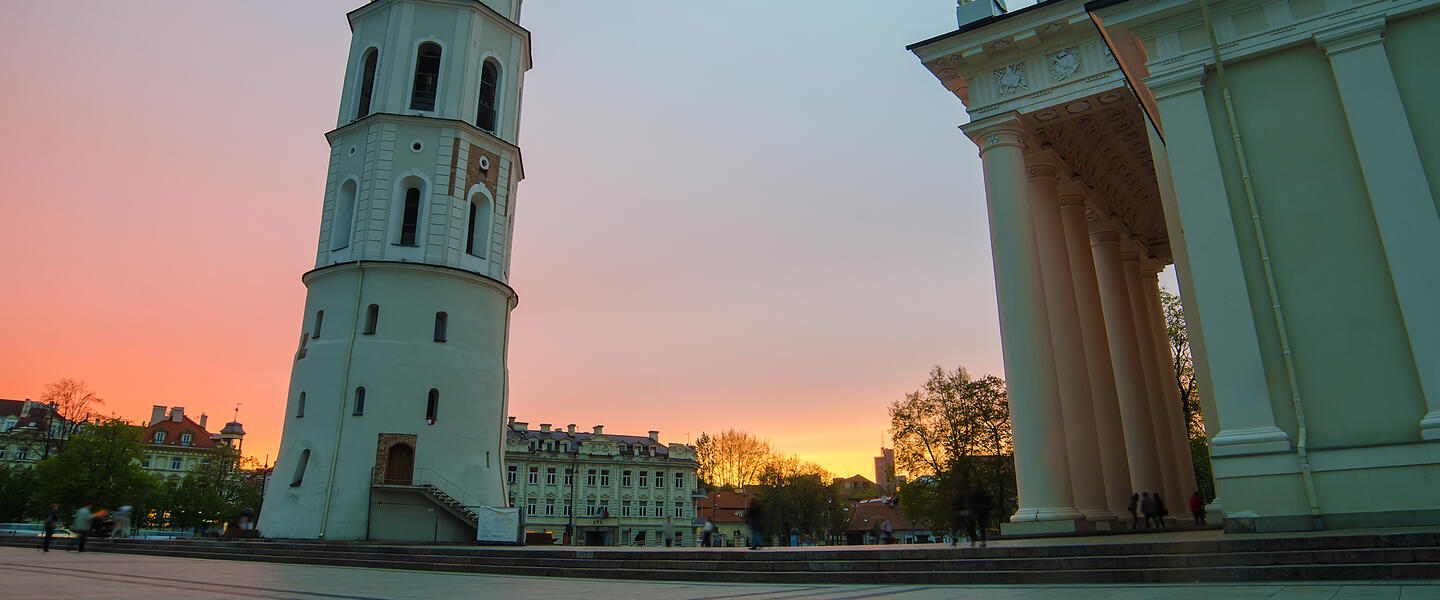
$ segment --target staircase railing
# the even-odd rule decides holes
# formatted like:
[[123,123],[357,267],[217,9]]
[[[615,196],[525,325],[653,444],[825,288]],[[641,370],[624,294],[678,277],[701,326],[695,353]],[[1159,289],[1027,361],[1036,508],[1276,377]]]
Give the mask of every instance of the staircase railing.
[[409,483],[402,483],[387,479],[383,471],[372,470],[372,485],[400,485],[422,489],[439,501],[449,505],[455,510],[473,521],[478,521],[478,516],[473,509],[483,505],[478,496],[470,493],[459,485],[431,469],[425,468],[415,468]]

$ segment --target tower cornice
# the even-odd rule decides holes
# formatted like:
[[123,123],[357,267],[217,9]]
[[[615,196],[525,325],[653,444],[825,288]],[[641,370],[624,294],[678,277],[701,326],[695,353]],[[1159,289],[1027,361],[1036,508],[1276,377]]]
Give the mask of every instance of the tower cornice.
[[302,275],[302,282],[308,284],[320,278],[355,270],[366,269],[372,270],[425,271],[439,275],[467,281],[489,287],[506,295],[511,310],[518,306],[518,293],[506,283],[476,272],[447,266],[412,262],[365,260],[338,263],[310,270]]
[[[524,69],[528,71],[533,66],[531,56],[531,38],[530,31],[508,17],[492,8],[480,0],[425,0],[432,3],[452,5],[463,8],[468,7],[488,16],[494,21],[523,39]],[[352,33],[356,19],[385,5],[392,3],[398,0],[371,0],[364,5],[347,13],[347,19]]]
[[411,115],[383,112],[378,112],[350,122],[325,133],[326,141],[332,143],[337,138],[368,124],[372,120],[382,121],[387,120],[417,124],[450,126],[460,129],[472,135],[484,138],[513,153],[515,157],[515,182],[524,180],[523,156],[518,146],[472,124],[462,120],[437,117]]

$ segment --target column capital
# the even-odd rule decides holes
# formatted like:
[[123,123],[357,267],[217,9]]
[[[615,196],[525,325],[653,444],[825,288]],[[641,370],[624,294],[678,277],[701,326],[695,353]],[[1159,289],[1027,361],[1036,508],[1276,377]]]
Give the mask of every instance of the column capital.
[[1140,259],[1138,251],[1126,250],[1122,248],[1120,255],[1122,263],[1135,263],[1138,265]]
[[1017,114],[1009,113],[966,124],[960,127],[961,131],[976,144],[982,157],[991,149],[1005,147],[1025,148],[1024,137],[1025,128],[1019,120]]
[[1357,22],[1345,24],[1316,32],[1313,37],[1320,49],[1326,53],[1327,57],[1348,52],[1376,44],[1383,44],[1386,24],[1382,15],[1372,18]]
[[1059,201],[1061,207],[1067,207],[1078,206],[1084,209],[1085,205],[1085,199],[1084,195],[1076,193],[1062,193],[1058,195]]
[[1118,244],[1120,240],[1119,232],[1107,230],[1100,230],[1090,232],[1091,243],[1092,247],[1107,244]]
[[1049,179],[1053,180],[1057,179],[1057,170],[1053,165],[1047,164],[1029,164],[1026,168],[1027,177],[1030,179]]
[[1197,65],[1151,76],[1145,79],[1145,83],[1154,94],[1157,101],[1202,90],[1205,74],[1205,69],[1203,65]]
[[1152,260],[1141,260],[1139,266],[1139,273],[1142,278],[1150,280],[1157,280],[1158,273],[1163,270],[1163,266],[1156,261]]

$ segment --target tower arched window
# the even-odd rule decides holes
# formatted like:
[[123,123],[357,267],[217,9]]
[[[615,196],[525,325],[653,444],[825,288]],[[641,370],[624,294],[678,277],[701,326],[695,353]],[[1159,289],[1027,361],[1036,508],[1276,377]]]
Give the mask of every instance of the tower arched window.
[[319,339],[322,329],[324,314],[324,310],[317,310],[316,313],[313,326],[313,332],[310,339]]
[[435,342],[443,342],[447,341],[448,316],[447,312],[441,311],[435,314],[434,334],[433,338]]
[[466,253],[476,256],[484,257],[488,248],[491,225],[491,204],[489,200],[483,193],[476,191],[471,197],[467,232]]
[[354,398],[354,405],[352,413],[355,416],[362,416],[364,412],[364,407],[366,395],[366,391],[365,387],[361,386],[356,388]]
[[426,419],[428,424],[434,424],[437,419],[439,394],[438,390],[431,388],[428,393],[426,409]]
[[304,416],[306,401],[306,393],[302,391],[299,395],[297,403],[296,418],[303,418]]
[[298,458],[295,470],[289,487],[299,487],[302,483],[304,474],[311,454],[311,450],[307,448],[302,451]]
[[491,133],[496,133],[498,115],[496,104],[498,93],[499,68],[497,63],[492,59],[487,59],[482,66],[480,81],[476,126]]
[[366,310],[366,317],[362,334],[367,335],[375,335],[378,324],[379,307],[378,304],[370,304]]
[[420,45],[417,52],[415,71],[410,107],[412,110],[433,111],[435,107],[441,61],[441,48],[437,43],[427,42]]
[[357,191],[357,186],[354,179],[348,179],[341,186],[336,201],[336,205],[331,227],[332,251],[347,247],[350,242],[350,236],[354,226],[354,219]]
[[358,105],[356,119],[360,119],[370,114],[370,110],[375,78],[378,65],[378,49],[371,48],[366,54],[363,63],[363,68],[359,91]]
[[420,191],[418,187],[411,187],[406,190],[400,229],[400,245],[415,246],[419,216],[420,198]]

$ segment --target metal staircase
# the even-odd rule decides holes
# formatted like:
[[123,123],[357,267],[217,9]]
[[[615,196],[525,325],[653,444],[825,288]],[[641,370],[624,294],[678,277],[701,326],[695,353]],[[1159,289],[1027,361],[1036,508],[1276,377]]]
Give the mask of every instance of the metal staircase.
[[478,498],[469,493],[459,486],[430,469],[416,468],[409,480],[398,480],[387,478],[385,474],[372,469],[372,487],[383,489],[408,490],[419,493],[473,527],[478,527],[479,518],[474,508],[482,505]]

